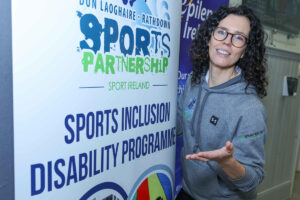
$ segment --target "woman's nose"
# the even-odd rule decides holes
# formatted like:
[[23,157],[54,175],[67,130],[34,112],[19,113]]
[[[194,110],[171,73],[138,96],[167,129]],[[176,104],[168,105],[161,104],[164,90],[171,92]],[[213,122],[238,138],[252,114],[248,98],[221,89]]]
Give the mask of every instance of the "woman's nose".
[[224,41],[223,40],[224,44],[229,45],[231,45],[232,35],[230,34],[228,34]]

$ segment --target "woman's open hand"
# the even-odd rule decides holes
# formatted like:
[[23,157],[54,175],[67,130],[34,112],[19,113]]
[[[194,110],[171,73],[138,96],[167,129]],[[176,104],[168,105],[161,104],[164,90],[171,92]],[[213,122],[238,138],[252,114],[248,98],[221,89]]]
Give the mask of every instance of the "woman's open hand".
[[225,146],[219,149],[211,151],[201,152],[194,154],[192,154],[186,155],[186,159],[198,160],[206,162],[208,161],[212,161],[221,162],[226,159],[232,157],[234,151],[234,147],[232,143],[228,141],[227,141]]

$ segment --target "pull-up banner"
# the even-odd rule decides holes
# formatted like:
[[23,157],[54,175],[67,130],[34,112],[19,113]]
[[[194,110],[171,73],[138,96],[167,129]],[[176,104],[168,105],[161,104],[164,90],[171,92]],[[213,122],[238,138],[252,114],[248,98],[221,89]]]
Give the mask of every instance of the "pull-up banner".
[[181,0],[75,0],[71,1],[49,0],[12,0],[13,75],[15,191],[15,200],[32,199],[78,199],[82,200],[123,199],[162,199],[170,200],[174,198],[175,137],[176,99],[179,49]]

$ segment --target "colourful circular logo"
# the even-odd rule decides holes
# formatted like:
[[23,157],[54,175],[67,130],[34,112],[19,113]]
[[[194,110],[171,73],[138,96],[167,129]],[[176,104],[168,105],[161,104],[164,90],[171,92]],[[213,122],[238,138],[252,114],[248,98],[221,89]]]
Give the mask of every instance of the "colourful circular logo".
[[133,200],[172,200],[172,188],[171,183],[169,179],[165,174],[161,173],[156,173],[151,175],[145,179],[143,181],[139,186],[136,191],[132,199]]
[[128,196],[130,200],[172,200],[173,198],[173,183],[174,177],[172,171],[168,166],[164,165],[155,165],[145,170],[137,180],[131,190]]

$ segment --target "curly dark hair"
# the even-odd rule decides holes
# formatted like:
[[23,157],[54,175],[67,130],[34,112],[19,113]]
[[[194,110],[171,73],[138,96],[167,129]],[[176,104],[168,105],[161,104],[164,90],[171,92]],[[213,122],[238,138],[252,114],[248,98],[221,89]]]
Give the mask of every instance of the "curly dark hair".
[[236,64],[242,69],[242,74],[247,84],[245,92],[250,84],[254,86],[257,93],[259,97],[263,97],[267,95],[266,88],[268,84],[266,77],[266,70],[265,47],[265,35],[261,24],[259,19],[254,15],[253,11],[244,5],[243,5],[238,7],[222,7],[211,15],[209,17],[200,27],[198,30],[195,38],[192,42],[191,49],[190,47],[191,60],[193,67],[192,79],[192,83],[195,84],[199,83],[201,76],[207,72],[209,65],[209,51],[208,44],[210,40],[212,34],[215,29],[219,24],[221,20],[231,14],[248,17],[250,23],[250,31],[245,50],[244,55]]

